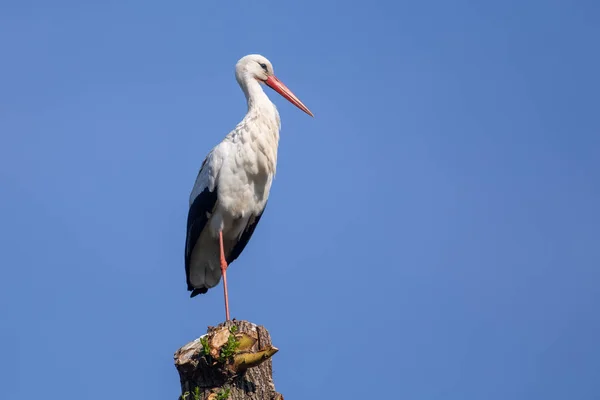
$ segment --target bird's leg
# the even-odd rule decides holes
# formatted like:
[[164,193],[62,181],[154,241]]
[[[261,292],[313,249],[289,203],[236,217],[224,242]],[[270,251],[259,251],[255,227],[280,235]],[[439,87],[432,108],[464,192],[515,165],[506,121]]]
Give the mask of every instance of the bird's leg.
[[219,232],[220,254],[220,260],[221,270],[223,278],[224,293],[225,305],[226,317],[226,321],[230,320],[229,308],[228,299],[228,292],[227,285],[226,270],[228,266],[225,258],[224,251],[223,238],[222,231]]

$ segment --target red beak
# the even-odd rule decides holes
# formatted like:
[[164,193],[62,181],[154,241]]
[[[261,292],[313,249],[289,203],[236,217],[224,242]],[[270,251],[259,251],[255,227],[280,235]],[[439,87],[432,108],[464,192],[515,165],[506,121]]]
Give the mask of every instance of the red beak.
[[300,109],[312,117],[314,117],[312,113],[280,80],[274,76],[269,76],[265,83],[274,90]]

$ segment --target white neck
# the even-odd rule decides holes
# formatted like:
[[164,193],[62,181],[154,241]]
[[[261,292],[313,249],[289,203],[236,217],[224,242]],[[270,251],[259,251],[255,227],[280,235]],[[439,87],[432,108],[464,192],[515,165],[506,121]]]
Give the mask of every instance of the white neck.
[[253,108],[261,108],[267,106],[272,106],[272,103],[264,91],[259,82],[255,79],[246,77],[240,84],[243,91],[247,100],[249,110]]
[[248,106],[247,114],[232,133],[232,135],[240,135],[248,137],[247,143],[251,143],[255,150],[260,156],[258,159],[263,166],[262,168],[274,174],[276,168],[278,141],[279,143],[280,120],[279,114],[276,107],[270,100],[257,80],[249,76],[244,76],[238,81],[246,97]]
[[254,78],[248,75],[244,75],[238,82],[244,93],[247,101],[248,109],[247,116],[257,113],[264,118],[272,119],[279,127],[279,115],[275,106],[264,91],[262,85]]

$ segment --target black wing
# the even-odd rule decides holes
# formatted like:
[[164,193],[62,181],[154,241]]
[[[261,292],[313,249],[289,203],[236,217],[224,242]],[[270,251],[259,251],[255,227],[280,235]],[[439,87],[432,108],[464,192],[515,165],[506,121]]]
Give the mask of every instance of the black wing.
[[252,236],[256,227],[262,216],[266,207],[266,203],[264,208],[255,218],[250,218],[246,227],[239,240],[233,248],[226,259],[227,263],[230,264],[237,259],[244,249]]
[[217,199],[217,187],[211,192],[208,187],[197,196],[189,209],[187,223],[187,233],[185,251],[185,260],[186,278],[188,287],[188,291],[193,291],[190,297],[194,297],[195,295],[207,292],[207,288],[196,289],[191,285],[190,278],[190,261],[191,255],[201,233],[205,227],[209,217],[208,214],[213,212]]

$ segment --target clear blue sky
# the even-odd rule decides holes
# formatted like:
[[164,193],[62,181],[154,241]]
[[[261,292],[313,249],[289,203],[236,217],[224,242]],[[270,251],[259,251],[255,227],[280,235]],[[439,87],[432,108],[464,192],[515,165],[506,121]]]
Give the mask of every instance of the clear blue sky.
[[232,316],[267,326],[281,351],[274,358],[275,384],[287,399],[361,399],[386,397],[392,389],[394,399],[546,400],[600,398],[600,270],[600,78],[600,3],[592,1],[423,1],[419,2],[247,1],[3,1],[0,5],[0,399],[11,400],[37,393],[45,399],[177,399],[180,384],[171,358],[176,349],[224,319],[221,286],[205,295],[189,300],[184,277],[183,252],[189,192],[204,156],[244,116],[246,104],[234,77],[234,63],[246,53],[261,53],[273,62],[276,73],[317,116],[313,120],[270,91],[283,120],[277,175],[266,212],[249,246],[229,271]]

